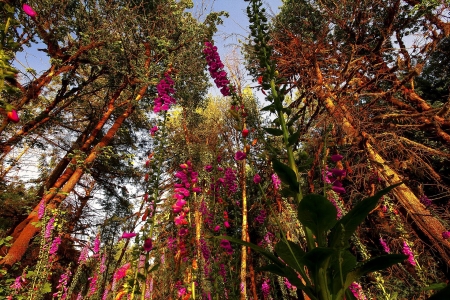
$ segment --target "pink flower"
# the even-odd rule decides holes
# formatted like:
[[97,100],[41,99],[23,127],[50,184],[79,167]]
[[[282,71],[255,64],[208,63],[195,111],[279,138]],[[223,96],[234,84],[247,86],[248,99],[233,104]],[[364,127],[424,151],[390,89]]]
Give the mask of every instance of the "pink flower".
[[42,199],[39,205],[38,214],[38,219],[41,220],[45,213],[45,201],[43,200]]
[[37,14],[33,9],[32,7],[27,4],[23,4],[22,9],[23,7],[24,12],[29,16],[33,18],[34,18],[38,15]]
[[61,239],[58,235],[58,237],[56,237],[53,241],[51,246],[49,252],[50,255],[54,255],[57,251],[59,246],[61,243]]
[[228,221],[225,221],[224,224],[225,227],[228,228],[230,227],[230,225]]
[[273,185],[275,190],[279,190],[279,189],[281,186],[281,181],[277,175],[276,174],[272,174],[271,178],[272,180]]
[[18,115],[16,111],[16,110],[13,109],[13,110],[7,112],[7,118],[11,121],[15,123],[18,123],[20,120]]
[[152,243],[152,239],[148,238],[144,241],[144,243],[143,247],[146,252],[147,252],[151,251],[153,246]]
[[52,233],[52,232],[54,228],[55,217],[52,217],[48,222],[46,226],[46,228],[44,236],[45,239],[49,239],[51,237]]
[[442,236],[444,240],[445,238],[445,240],[450,238],[450,231],[445,231],[447,232],[442,232]]
[[339,194],[341,194],[346,193],[346,192],[345,188],[338,186],[334,186],[333,185],[332,190],[335,192]]
[[244,139],[245,138],[248,136],[249,132],[250,131],[246,128],[245,127],[242,131],[242,135]]
[[356,299],[361,300],[365,300],[367,299],[364,294],[362,290],[362,288],[360,284],[355,282],[353,282],[349,287],[350,290]]
[[88,250],[88,245],[85,245],[82,250],[81,249],[80,256],[78,262],[81,263],[85,262],[87,260]]
[[127,270],[130,268],[130,263],[126,263],[115,272],[113,276],[113,285],[112,289],[115,290],[116,283],[121,279],[125,277],[126,275]]
[[20,276],[16,278],[14,282],[10,287],[11,289],[15,289],[18,290],[22,288],[23,286],[22,282],[25,282],[25,279]]
[[337,162],[343,159],[343,156],[338,154],[335,154],[331,156],[331,160],[334,162]]
[[158,131],[158,127],[156,126],[155,126],[151,128],[150,131],[151,136],[154,136],[157,131]]
[[179,236],[184,236],[188,234],[188,230],[185,228],[181,228],[178,233]]
[[193,189],[192,187],[192,192],[199,193],[201,192],[201,188],[199,187],[194,187]]
[[245,159],[246,157],[246,153],[239,151],[237,151],[235,155],[235,160],[240,161]]
[[93,251],[95,255],[97,255],[100,249],[100,242],[99,235],[97,235],[94,241],[94,247]]
[[330,170],[333,175],[333,176],[337,177],[341,177],[346,175],[346,171],[344,170],[336,169],[332,169]]
[[130,232],[131,233],[127,232],[124,232],[121,237],[121,238],[125,239],[129,239],[135,237],[136,235],[136,233]]
[[214,168],[210,165],[206,165],[204,169],[205,169],[206,172],[211,172],[213,169]]
[[412,266],[416,266],[416,264],[413,253],[412,253],[411,249],[405,241],[403,241],[403,248],[402,250],[403,254],[407,255],[408,257],[408,261]]
[[270,288],[269,284],[270,280],[268,279],[267,279],[263,281],[261,289],[262,289],[262,291],[264,299],[266,299],[270,294]]
[[384,241],[382,237],[380,237],[380,244],[381,244],[383,248],[386,253],[390,253],[390,249],[386,242]]
[[255,184],[259,184],[261,182],[261,178],[259,174],[255,174],[253,180],[253,181]]
[[218,232],[219,230],[220,232],[220,227],[218,224],[214,229],[214,231]]

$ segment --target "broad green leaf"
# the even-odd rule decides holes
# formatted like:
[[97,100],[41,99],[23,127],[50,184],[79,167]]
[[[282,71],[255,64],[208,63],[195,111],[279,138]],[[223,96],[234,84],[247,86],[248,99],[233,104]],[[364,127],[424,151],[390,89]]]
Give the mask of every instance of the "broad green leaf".
[[279,136],[283,135],[283,131],[281,129],[271,128],[263,128],[266,132],[270,134],[275,136]]
[[156,264],[150,268],[149,272],[154,272],[155,271],[159,268],[160,264],[161,263],[158,263]]
[[387,255],[379,256],[364,262],[351,272],[347,275],[346,284],[347,288],[352,282],[356,281],[361,277],[369,273],[382,270],[402,262],[409,257],[403,254],[389,254]]
[[428,300],[446,300],[450,299],[450,285],[447,285],[447,286],[431,296]]
[[337,222],[331,230],[329,237],[329,245],[332,247],[343,247],[342,243],[346,244],[357,228],[365,219],[370,212],[375,208],[380,198],[402,183],[398,183],[387,188],[377,193],[373,196],[365,199],[355,205],[353,209],[347,213],[344,217]]
[[320,195],[313,194],[309,194],[304,197],[298,206],[298,218],[301,223],[312,230],[316,237],[321,236],[325,236],[328,230],[336,224],[337,220],[337,211],[335,207],[329,200],[324,197]]
[[295,144],[299,139],[301,133],[301,129],[297,130],[296,132],[289,136],[288,141],[288,145],[291,146]]
[[256,269],[259,271],[265,271],[284,277],[286,277],[286,275],[281,267],[280,267],[275,264],[271,264],[269,265],[263,266],[259,268]]
[[261,109],[261,111],[269,111],[274,109],[276,108],[272,105],[274,104],[269,104],[271,105],[266,106]]
[[289,186],[290,189],[295,192],[298,192],[299,184],[298,184],[296,175],[294,171],[288,166],[275,159],[272,160],[272,165],[274,170],[282,182]]
[[346,277],[349,272],[354,269],[357,263],[357,259],[350,251],[346,250],[338,250],[336,254],[331,257],[330,264],[330,274],[332,283],[332,288],[333,294],[337,294],[343,287],[343,284],[345,284]]
[[305,254],[303,258],[305,263],[312,272],[315,268],[316,268],[320,267],[325,261],[327,259],[331,256],[337,252],[337,250],[331,248],[321,247],[316,247],[310,251]]
[[447,285],[447,284],[442,282],[440,283],[435,283],[421,289],[422,291],[433,290],[440,290],[444,289]]
[[304,272],[304,262],[303,257],[305,253],[301,247],[295,243],[288,241],[289,245],[284,242],[285,241],[281,241],[276,244],[275,249],[276,253],[287,265],[295,270],[300,273]]
[[278,266],[283,267],[286,265],[275,256],[271,253],[260,247],[254,244],[247,242],[228,236],[216,236],[213,238],[220,239],[225,239],[231,241],[231,242],[246,246],[254,250],[262,255],[266,257]]

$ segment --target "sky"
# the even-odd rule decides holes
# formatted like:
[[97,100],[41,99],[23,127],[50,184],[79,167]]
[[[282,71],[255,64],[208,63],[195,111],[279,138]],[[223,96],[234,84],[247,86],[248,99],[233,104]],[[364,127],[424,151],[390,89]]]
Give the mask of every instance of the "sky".
[[[240,41],[244,41],[249,35],[249,24],[246,9],[249,3],[242,0],[193,0],[194,4],[193,14],[201,20],[206,17],[207,13],[213,11],[224,11],[228,12],[229,16],[228,18],[223,18],[223,24],[218,26],[218,31],[214,37],[214,43],[217,47],[222,61],[226,61],[227,57],[232,56],[234,51],[240,57]],[[263,0],[263,5],[268,13],[268,17],[269,19],[277,13],[282,4],[282,0]],[[211,80],[213,86],[209,91],[210,94],[215,95],[220,95],[220,91],[215,87],[213,81]],[[243,61],[241,59],[240,64],[240,69],[245,73]],[[246,76],[247,84],[251,84],[251,79]],[[265,98],[261,95],[257,95],[258,98]]]
[[[220,56],[223,61],[234,52],[240,55],[240,48],[239,50],[240,41],[244,41],[249,36],[249,24],[246,9],[248,3],[243,0],[193,0],[194,4],[193,14],[201,20],[204,20],[208,13],[214,11],[225,11],[229,13],[229,18],[223,18],[223,24],[218,27],[218,31],[214,37],[214,44],[218,47]],[[49,63],[47,55],[43,52],[37,51],[38,48],[46,48],[43,44],[33,44],[32,49],[26,49],[22,52],[17,53],[14,66],[29,76],[33,76],[28,72],[24,72],[28,68],[34,69],[38,74],[49,68]],[[269,18],[278,12],[279,8],[282,4],[282,0],[263,0]],[[214,95],[220,95],[218,88],[212,87],[209,92]],[[241,61],[240,66],[244,73],[244,67]]]

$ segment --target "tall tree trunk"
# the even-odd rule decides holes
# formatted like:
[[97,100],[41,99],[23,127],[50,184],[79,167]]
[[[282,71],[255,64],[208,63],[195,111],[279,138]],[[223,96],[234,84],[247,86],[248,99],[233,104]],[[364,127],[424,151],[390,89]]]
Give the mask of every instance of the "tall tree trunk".
[[[442,232],[448,231],[440,221],[431,215],[420,201],[406,184],[402,185],[394,189],[393,192],[398,202],[406,211],[408,216],[417,227],[420,234],[427,237],[430,241],[425,241],[425,245],[431,243],[430,247],[436,249],[440,255],[442,261],[450,268],[450,241],[441,239]],[[365,140],[365,147],[367,155],[387,183],[392,185],[401,181],[400,177],[393,167],[388,165],[384,159],[372,145],[377,145],[377,141],[368,134],[364,132],[359,134],[347,116],[347,112],[344,106],[339,108],[342,113],[338,113],[333,102],[329,96],[322,100],[330,115],[340,124],[347,135],[355,138],[359,137]]]
[[[407,212],[408,216],[418,228],[420,232],[428,238],[432,248],[434,248],[440,254],[441,258],[448,268],[450,267],[450,241],[442,239],[442,232],[448,231],[447,230],[440,221],[435,218],[426,208],[409,188],[409,187],[404,184],[393,190],[393,192],[396,198],[401,205]],[[386,182],[391,185],[401,181],[398,175],[386,162],[371,144],[369,141],[372,140],[364,133],[362,133],[368,137],[365,144],[367,153],[371,161],[375,163],[372,165],[376,168]]]
[[[109,144],[127,117],[131,114],[135,107],[129,105],[128,109],[121,115],[117,119],[107,133],[95,147],[94,146],[83,163],[83,167],[76,168],[73,172],[68,172],[62,175],[55,184],[66,181],[63,187],[58,192],[58,188],[52,187],[51,192],[44,196],[43,200],[46,204],[46,209],[53,209],[58,208],[61,203],[73,189],[84,173],[86,168],[92,164],[101,151],[101,149]],[[26,251],[32,238],[38,233],[40,229],[34,225],[39,221],[38,218],[39,203],[29,215],[27,219],[17,226],[13,236],[16,236],[6,256],[0,261],[0,265],[4,265],[8,268],[20,260]],[[64,177],[68,177],[67,181]]]
[[[242,195],[242,233],[241,237],[243,241],[249,242],[248,227],[248,221],[247,217],[248,213],[247,205],[246,190],[245,163],[245,158],[240,165],[240,176]],[[241,250],[241,256],[240,279],[240,300],[247,300],[247,247],[242,245]]]

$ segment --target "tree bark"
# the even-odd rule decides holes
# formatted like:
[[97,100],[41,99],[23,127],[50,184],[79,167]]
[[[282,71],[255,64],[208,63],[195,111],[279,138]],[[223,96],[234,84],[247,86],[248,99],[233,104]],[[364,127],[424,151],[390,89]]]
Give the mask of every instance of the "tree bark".
[[[249,242],[248,227],[248,221],[247,217],[248,211],[247,206],[246,189],[245,166],[245,158],[240,165],[241,165],[240,175],[242,194],[242,233],[241,237],[243,241]],[[242,245],[241,250],[241,256],[240,279],[240,300],[247,300],[247,247]]]
[[[75,170],[66,172],[57,180],[54,187],[52,187],[51,192],[44,196],[43,200],[46,204],[46,209],[53,209],[58,208],[61,203],[73,189],[84,173],[87,166],[91,165],[101,151],[101,149],[109,144],[127,117],[131,114],[134,109],[134,106],[129,105],[128,109],[121,115],[117,119],[107,133],[95,147],[94,146],[85,160],[84,159],[83,167],[76,168]],[[40,228],[34,225],[39,221],[38,217],[39,203],[29,215],[27,219],[17,226],[13,236],[16,236],[7,254],[0,262],[0,264],[8,268],[20,260],[25,253],[31,240],[40,230]],[[60,187],[62,182],[66,182],[60,191],[59,190],[58,184]],[[69,168],[66,170],[73,170]]]

